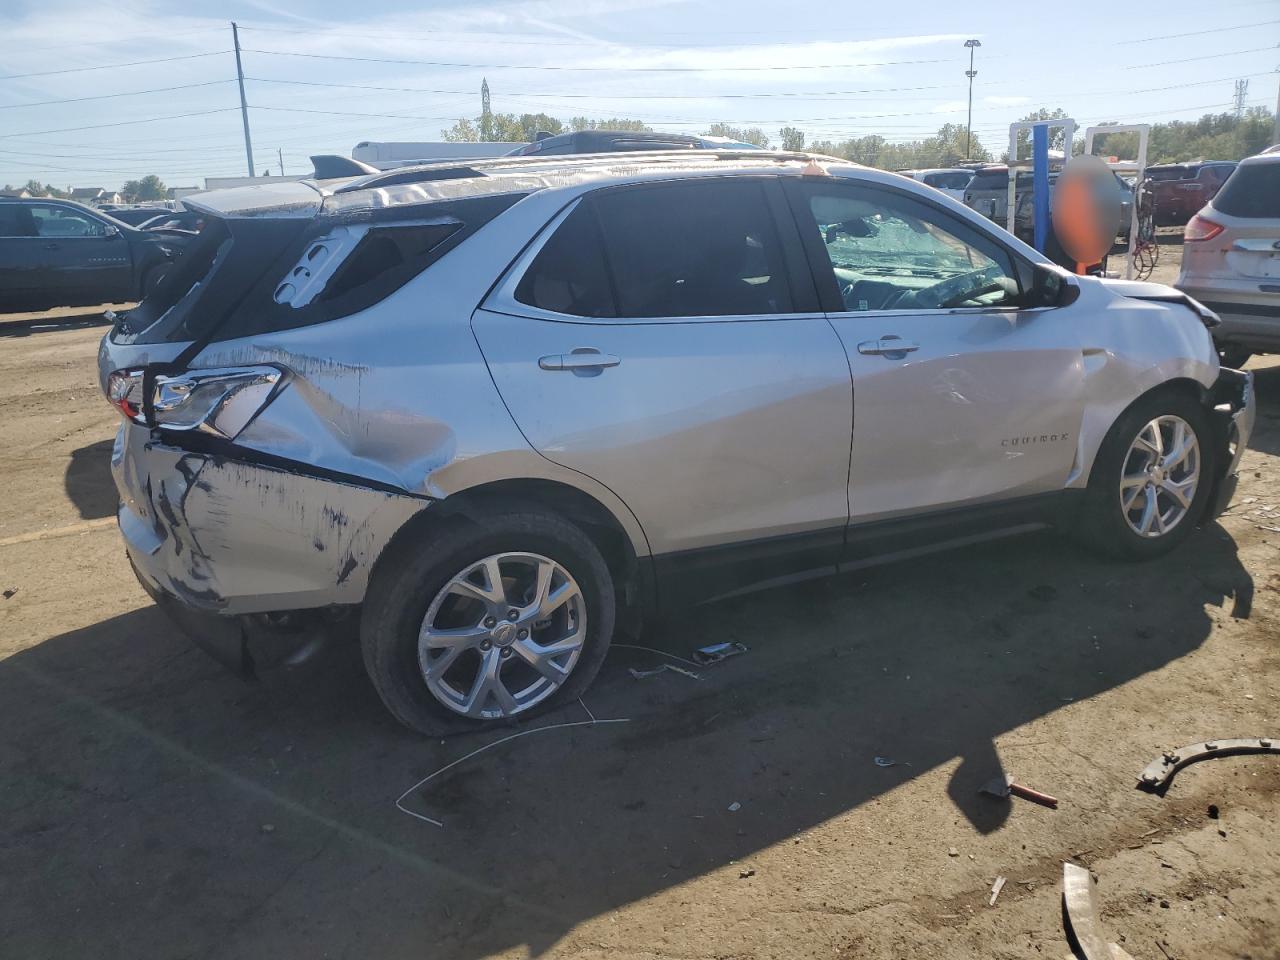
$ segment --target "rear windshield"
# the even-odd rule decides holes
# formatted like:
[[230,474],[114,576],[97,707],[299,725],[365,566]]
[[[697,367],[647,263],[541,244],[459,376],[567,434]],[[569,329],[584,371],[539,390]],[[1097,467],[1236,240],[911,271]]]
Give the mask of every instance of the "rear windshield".
[[[976,173],[968,184],[968,190],[972,191],[983,190],[987,191],[994,190],[1007,190],[1009,179],[1007,171]],[[1029,172],[1023,171],[1017,173],[1017,187],[1024,187],[1031,183],[1033,175]]]
[[1240,165],[1232,174],[1212,202],[1213,207],[1225,214],[1245,218],[1280,218],[1280,162],[1264,162]]
[[970,182],[973,176],[966,172],[944,172],[925,175],[923,182],[930,186],[943,189],[964,189]]
[[1163,181],[1190,179],[1194,179],[1195,173],[1191,168],[1183,166],[1175,166],[1173,167],[1155,167],[1146,169],[1146,175],[1150,180]]

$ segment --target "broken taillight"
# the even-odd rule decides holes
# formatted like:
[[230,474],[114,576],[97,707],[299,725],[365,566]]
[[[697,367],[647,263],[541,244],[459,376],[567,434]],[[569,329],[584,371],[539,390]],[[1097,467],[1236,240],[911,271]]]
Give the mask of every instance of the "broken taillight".
[[107,377],[106,394],[109,402],[119,410],[126,418],[136,422],[142,422],[143,418],[142,408],[143,402],[143,370],[116,370]]

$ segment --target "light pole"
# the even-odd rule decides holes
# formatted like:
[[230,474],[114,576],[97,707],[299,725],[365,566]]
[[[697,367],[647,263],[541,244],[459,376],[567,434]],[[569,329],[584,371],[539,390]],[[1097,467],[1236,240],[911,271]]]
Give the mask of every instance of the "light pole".
[[981,46],[981,42],[977,39],[970,39],[965,42],[964,46],[970,50],[970,67],[966,74],[969,82],[968,101],[968,119],[966,129],[966,160],[971,159],[972,117],[972,103],[973,81],[977,72],[974,68],[974,49]]

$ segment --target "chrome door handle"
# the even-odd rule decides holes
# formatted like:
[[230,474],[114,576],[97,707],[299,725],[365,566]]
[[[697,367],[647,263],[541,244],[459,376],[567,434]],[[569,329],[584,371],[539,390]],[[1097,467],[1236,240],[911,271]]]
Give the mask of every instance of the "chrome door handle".
[[621,361],[618,357],[600,352],[592,348],[578,348],[568,354],[548,355],[540,358],[538,364],[541,369],[550,371],[599,372],[605,368],[618,366]]
[[904,340],[899,337],[890,335],[879,339],[860,342],[856,347],[860,355],[880,355],[896,359],[907,353],[920,349],[918,344]]

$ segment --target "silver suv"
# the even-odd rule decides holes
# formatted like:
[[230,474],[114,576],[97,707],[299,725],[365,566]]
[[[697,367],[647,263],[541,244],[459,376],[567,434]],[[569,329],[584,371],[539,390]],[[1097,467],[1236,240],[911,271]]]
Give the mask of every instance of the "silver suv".
[[392,714],[429,735],[526,716],[579,696],[600,667],[615,631],[635,629],[640,613],[1064,523],[1110,553],[1139,559],[1167,552],[1224,503],[1254,416],[1250,375],[1220,368],[1208,328],[1214,315],[1172,288],[1071,276],[959,203],[894,174],[804,155],[688,151],[677,154],[502,159],[410,168],[349,180],[290,183],[201,195],[207,227],[160,288],[103,339],[100,381],[124,419],[113,454],[122,536],[141,583],[203,644],[246,669],[307,643],[306,611],[357,614],[368,673]]
[[1280,153],[1259,155],[1242,161],[1212,200],[1190,219],[1185,228],[1182,266],[1175,286],[1205,301],[1223,320],[1213,333],[1226,363],[1242,366],[1253,353],[1280,353]]

